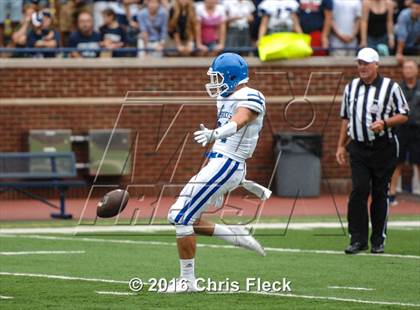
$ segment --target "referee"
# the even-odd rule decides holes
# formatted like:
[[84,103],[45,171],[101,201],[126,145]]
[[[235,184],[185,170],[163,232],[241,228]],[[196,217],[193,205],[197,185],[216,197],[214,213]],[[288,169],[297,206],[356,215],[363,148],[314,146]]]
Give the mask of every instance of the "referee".
[[[350,162],[352,182],[352,191],[349,198],[347,219],[350,238],[350,244],[345,250],[345,254],[355,254],[368,248],[369,217],[367,207],[368,197],[371,192],[372,198],[370,208],[372,229],[371,240],[371,253],[384,253],[384,243],[386,236],[386,224],[388,212],[388,186],[396,164],[398,153],[398,142],[392,128],[407,121],[408,105],[404,96],[398,84],[390,79],[379,75],[378,71],[379,55],[373,48],[364,48],[357,54],[357,66],[359,77],[347,84],[344,91],[340,115],[342,119],[336,155],[336,159],[340,165],[345,164],[346,149],[350,156]],[[346,143],[350,137],[350,143]]]

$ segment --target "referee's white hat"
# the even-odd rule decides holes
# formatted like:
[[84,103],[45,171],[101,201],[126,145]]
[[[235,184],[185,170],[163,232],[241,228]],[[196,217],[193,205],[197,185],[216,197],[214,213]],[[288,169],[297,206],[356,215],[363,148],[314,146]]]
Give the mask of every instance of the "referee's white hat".
[[368,48],[364,48],[359,51],[357,56],[357,60],[361,60],[368,63],[379,62],[379,55],[374,49],[370,48],[366,47]]

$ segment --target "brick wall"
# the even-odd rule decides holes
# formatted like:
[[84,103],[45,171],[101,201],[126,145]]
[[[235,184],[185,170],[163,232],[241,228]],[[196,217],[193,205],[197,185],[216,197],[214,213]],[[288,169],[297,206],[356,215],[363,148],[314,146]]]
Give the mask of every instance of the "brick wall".
[[[0,67],[0,132],[0,152],[27,151],[27,134],[30,129],[72,129],[73,134],[85,134],[90,129],[112,128],[120,107],[117,103],[92,104],[81,102],[80,97],[124,97],[128,91],[154,91],[156,95],[164,95],[163,91],[182,96],[204,96],[203,86],[207,81],[206,71],[208,60],[196,67],[177,65],[151,66],[85,66],[81,62],[79,66],[57,65],[13,65]],[[251,62],[251,86],[261,90],[267,98],[268,112],[265,125],[255,154],[248,164],[248,177],[264,184],[268,182],[273,166],[273,132],[294,131],[292,126],[301,127],[311,121],[312,105],[300,100],[289,106],[285,121],[285,98],[292,95],[301,96],[306,93],[309,100],[313,102],[313,109],[316,114],[315,123],[305,131],[323,134],[323,155],[322,159],[323,177],[336,180],[349,177],[348,167],[339,167],[335,162],[335,150],[339,127],[339,100],[333,101],[334,94],[341,96],[344,86],[356,73],[353,63],[329,62],[321,65],[312,59],[310,63],[279,63],[259,66],[258,62]],[[139,134],[140,149],[135,168],[135,181],[142,183],[165,182],[169,180],[176,159],[169,160],[187,133],[192,133],[201,122],[210,126],[214,124],[215,106],[207,104],[184,107],[172,130],[168,133],[159,152],[155,153],[156,141],[162,134],[181,105],[152,106],[143,104],[125,106],[117,127],[131,129]],[[201,165],[203,149],[194,143],[191,136],[188,140],[173,182],[185,182]],[[381,67],[381,74],[396,79],[400,77],[398,68],[392,63]],[[86,148],[76,144],[75,149],[79,163],[87,160]],[[57,98],[54,103],[33,104],[23,98]],[[12,104],[12,98],[22,98],[24,104]],[[64,103],[59,102],[64,98],[71,98]],[[284,100],[273,100],[280,96]],[[81,178],[89,178],[81,173]]]

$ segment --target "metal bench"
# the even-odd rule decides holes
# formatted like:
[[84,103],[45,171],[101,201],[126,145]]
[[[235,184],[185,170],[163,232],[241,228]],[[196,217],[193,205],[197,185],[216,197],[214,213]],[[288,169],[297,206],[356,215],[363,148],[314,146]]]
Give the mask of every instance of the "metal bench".
[[[52,218],[67,219],[71,219],[73,215],[66,213],[65,209],[66,191],[72,187],[86,187],[86,181],[71,179],[77,176],[75,157],[73,152],[63,153],[56,152],[48,153],[0,153],[0,193],[10,190],[14,190],[39,201],[46,204],[51,207],[59,210],[59,212],[50,214]],[[47,199],[27,190],[28,189],[46,189],[48,188],[58,189],[60,196],[60,205],[58,206],[52,203]]]

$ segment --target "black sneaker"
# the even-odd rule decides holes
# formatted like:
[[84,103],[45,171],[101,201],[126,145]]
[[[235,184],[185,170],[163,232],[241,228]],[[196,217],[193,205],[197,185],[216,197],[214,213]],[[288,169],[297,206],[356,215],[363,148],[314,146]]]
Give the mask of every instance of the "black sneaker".
[[362,251],[364,251],[368,249],[368,248],[367,244],[363,244],[360,242],[356,242],[354,243],[349,245],[344,251],[346,254],[356,254]]
[[390,206],[397,206],[398,204],[398,202],[396,198],[396,195],[389,195],[388,198],[389,198],[389,202]]
[[371,253],[376,254],[380,254],[384,253],[384,244],[382,244],[380,245],[375,246],[373,244],[371,248]]

